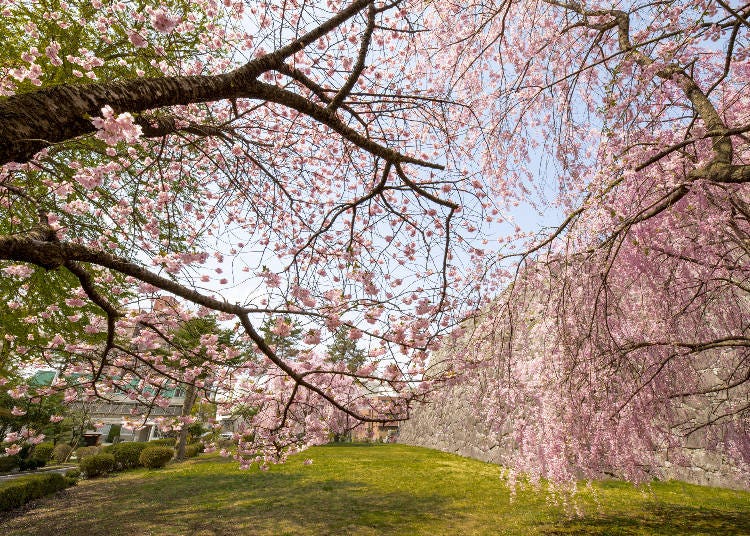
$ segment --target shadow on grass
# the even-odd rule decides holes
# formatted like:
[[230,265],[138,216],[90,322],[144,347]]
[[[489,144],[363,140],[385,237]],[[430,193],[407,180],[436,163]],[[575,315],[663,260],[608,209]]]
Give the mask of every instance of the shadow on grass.
[[251,473],[237,471],[229,474],[217,474],[209,480],[205,474],[173,474],[167,479],[158,474],[145,475],[143,479],[102,481],[83,486],[53,503],[42,503],[38,508],[0,526],[0,533],[10,535],[25,534],[44,535],[159,534],[227,535],[342,534],[422,534],[421,525],[436,517],[433,512],[441,510],[445,498],[438,495],[415,495],[408,492],[383,492],[356,481],[342,479],[309,480],[300,475],[277,472]]
[[554,527],[540,527],[541,534],[548,535],[577,534],[598,534],[617,535],[638,534],[661,535],[686,535],[695,534],[718,535],[750,535],[750,516],[747,511],[733,511],[649,502],[643,504],[643,510],[640,516],[626,515],[590,515],[584,518],[576,518],[556,523]]
[[[597,484],[601,494],[600,509],[585,499],[586,517],[570,518],[535,490],[520,491],[515,501],[510,502],[508,491],[501,483],[493,466],[433,451],[395,446],[375,449],[318,449],[265,472],[239,470],[235,461],[204,457],[156,471],[137,470],[112,478],[82,483],[61,495],[39,501],[37,505],[0,525],[1,536],[38,535],[126,535],[262,536],[347,534],[362,535],[450,535],[609,534],[613,535],[750,534],[749,497],[719,490],[671,484],[657,485],[647,495],[624,483],[610,482]],[[309,455],[315,460],[312,466],[303,466],[302,459]]]

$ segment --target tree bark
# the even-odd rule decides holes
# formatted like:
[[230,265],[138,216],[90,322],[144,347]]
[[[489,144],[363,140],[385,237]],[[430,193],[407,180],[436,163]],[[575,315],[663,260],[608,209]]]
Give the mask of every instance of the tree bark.
[[335,114],[335,110],[320,106],[296,93],[256,80],[260,75],[271,70],[282,71],[286,59],[356,15],[373,0],[357,0],[313,30],[273,52],[253,60],[230,72],[212,76],[185,76],[131,79],[117,82],[54,86],[33,92],[14,95],[0,101],[0,165],[12,162],[23,163],[29,161],[39,151],[52,145],[95,132],[91,119],[101,115],[101,109],[108,105],[118,114],[127,112],[133,114],[167,107],[242,98],[262,100],[289,107],[327,126],[352,143],[373,154],[394,163],[403,162],[438,168],[442,167],[403,155],[375,142],[351,128]]
[[[195,394],[195,386],[192,384],[187,384],[181,415],[185,417],[189,416],[196,397]],[[188,427],[184,422],[179,434],[178,439],[175,458],[182,461],[185,457],[185,453],[188,433]]]

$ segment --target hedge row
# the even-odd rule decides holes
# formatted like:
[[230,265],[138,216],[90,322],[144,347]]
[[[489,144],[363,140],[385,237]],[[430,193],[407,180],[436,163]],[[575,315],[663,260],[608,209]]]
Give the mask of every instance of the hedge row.
[[149,446],[141,451],[139,458],[139,460],[142,466],[152,469],[164,467],[172,458],[174,454],[174,450],[170,447],[162,446]]
[[[139,467],[158,468],[165,466],[174,456],[174,449],[170,446],[175,443],[174,439],[169,438],[147,442],[124,442],[104,447],[98,453],[84,452],[85,456],[79,462],[82,473],[89,478],[107,474],[113,471],[122,471]],[[202,450],[202,444],[188,444],[185,450],[186,457],[196,457]],[[94,447],[86,447],[87,450]]]
[[0,483],[0,511],[7,511],[21,506],[32,500],[54,493],[75,484],[75,479],[67,479],[63,475],[55,473],[49,473],[40,475],[33,475],[12,480]]
[[[163,467],[172,457],[174,453],[172,447],[176,441],[172,437],[148,442],[124,442],[100,448],[95,446],[77,448],[76,453],[82,472],[88,477],[98,476],[114,471],[127,470],[143,466],[154,468]],[[51,458],[60,463],[68,459],[73,448],[67,444],[61,443],[51,449],[52,444],[38,444],[33,452],[35,457],[23,460],[20,456],[0,456],[0,472],[7,472],[20,466],[21,470],[31,470],[45,465],[46,461]],[[185,456],[189,458],[197,456],[203,449],[203,445],[197,443],[186,445]],[[145,464],[141,459],[141,455],[145,448],[153,449],[157,448],[161,449],[155,454],[149,454],[144,458],[148,460]],[[87,462],[87,458],[97,458]],[[37,453],[43,457],[36,458]],[[100,458],[104,453],[108,456]]]
[[115,457],[111,454],[105,453],[84,457],[80,462],[80,470],[84,473],[87,478],[91,478],[112,472],[115,467]]
[[104,448],[104,452],[112,454],[115,460],[115,470],[126,470],[135,468],[140,466],[139,457],[143,449],[150,445],[150,443],[142,442],[122,442]]
[[28,458],[23,458],[20,456],[16,455],[14,456],[4,456],[0,457],[0,473],[9,472],[16,468],[23,471],[33,470],[46,465],[46,460],[34,457]]

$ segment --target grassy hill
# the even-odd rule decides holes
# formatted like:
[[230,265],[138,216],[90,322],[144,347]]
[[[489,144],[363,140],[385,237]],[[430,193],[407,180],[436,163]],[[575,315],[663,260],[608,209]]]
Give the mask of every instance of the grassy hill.
[[[358,445],[316,447],[267,472],[239,470],[234,462],[210,455],[155,471],[139,470],[104,479],[86,481],[56,496],[40,500],[31,510],[0,522],[0,535],[232,535],[313,535],[336,534],[379,535],[610,534],[750,534],[750,493],[708,488],[679,483],[658,483],[639,489],[620,482],[597,483],[577,498],[578,512],[551,504],[548,495],[524,489],[512,501],[496,466],[427,449],[397,445],[364,446]],[[313,465],[302,464],[309,457]]]

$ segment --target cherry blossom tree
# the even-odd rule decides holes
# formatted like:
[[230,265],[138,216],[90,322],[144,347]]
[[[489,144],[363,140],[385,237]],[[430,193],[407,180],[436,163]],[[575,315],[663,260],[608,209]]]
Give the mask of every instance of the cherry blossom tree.
[[[427,348],[462,315],[459,305],[477,306],[476,289],[460,272],[461,250],[469,247],[453,217],[468,221],[477,216],[461,206],[475,197],[460,172],[447,170],[445,109],[453,104],[402,68],[415,60],[413,35],[421,29],[419,12],[402,2],[285,3],[199,0],[154,2],[2,2],[2,32],[13,44],[3,52],[0,152],[3,217],[0,241],[4,313],[15,320],[4,333],[9,355],[26,366],[55,366],[65,372],[51,389],[64,390],[66,400],[128,396],[146,408],[169,404],[162,393],[181,383],[202,387],[200,378],[212,377],[226,395],[227,403],[257,408],[237,454],[243,463],[276,461],[303,445],[327,440],[333,411],[358,420],[404,419],[408,400],[420,394]],[[206,357],[199,366],[179,366],[162,355],[170,332],[213,311],[235,326],[264,359],[248,358],[237,381],[237,349],[212,345],[208,336],[195,351]],[[291,360],[277,354],[257,328],[269,316],[290,319],[304,331],[306,348]],[[352,340],[368,340],[370,360],[356,371],[326,360],[317,347],[343,328]],[[169,295],[179,300],[174,315],[160,315],[150,304]],[[393,394],[373,412],[367,392],[381,389]],[[273,334],[284,337],[283,324]]]
[[429,24],[441,38],[425,36],[424,53],[434,64],[447,66],[440,80],[465,107],[466,119],[456,124],[470,124],[469,114],[483,114],[464,135],[473,150],[481,140],[489,148],[475,161],[474,172],[485,179],[488,211],[500,199],[563,214],[559,227],[509,243],[487,268],[490,281],[504,281],[503,272],[510,271],[513,282],[476,322],[463,325],[472,334],[455,348],[454,366],[500,436],[508,440],[515,454],[508,464],[534,476],[569,482],[580,477],[614,473],[638,480],[650,477],[657,456],[698,433],[706,448],[728,458],[745,474],[750,460],[750,361],[748,331],[748,183],[750,179],[748,73],[749,4],[719,1],[613,2],[542,1],[482,3],[467,8],[453,3],[436,4]]
[[[528,0],[472,3],[404,1],[257,2],[236,0],[79,2],[1,0],[3,57],[0,74],[0,187],[4,213],[0,235],[4,313],[14,320],[5,334],[9,354],[29,365],[55,362],[76,375],[76,386],[60,383],[70,399],[125,392],[146,404],[163,404],[159,390],[203,376],[226,378],[227,403],[258,408],[240,437],[239,460],[266,464],[310,443],[324,441],[342,415],[361,420],[406,418],[409,401],[459,371],[470,377],[489,358],[507,373],[493,391],[506,408],[537,407],[535,419],[517,419],[518,468],[562,480],[612,467],[635,479],[655,443],[677,437],[674,421],[686,397],[705,397],[716,411],[701,422],[688,422],[683,434],[702,426],[731,431],[735,458],[747,449],[748,407],[747,304],[748,199],[748,5],[717,0],[607,3]],[[159,360],[160,332],[213,311],[237,326],[263,359],[247,359],[243,379],[230,387],[223,371],[238,356],[206,347],[205,370],[176,370]],[[455,367],[426,369],[428,352],[454,340],[443,336],[485,306],[497,314],[474,332],[484,353],[458,352]],[[281,358],[257,329],[267,317],[290,318],[305,334],[305,349],[293,359]],[[370,353],[368,362],[356,371],[326,359],[320,349],[341,328]],[[561,212],[561,226],[538,233],[525,230],[518,211]],[[157,295],[179,298],[182,311],[170,319],[158,319],[146,304]],[[528,360],[518,354],[538,337],[543,342]],[[545,335],[531,327],[535,313],[544,316]],[[535,312],[527,297],[544,300],[545,310]]]

